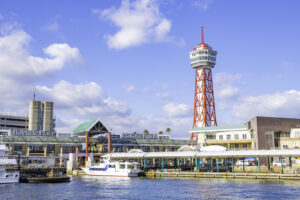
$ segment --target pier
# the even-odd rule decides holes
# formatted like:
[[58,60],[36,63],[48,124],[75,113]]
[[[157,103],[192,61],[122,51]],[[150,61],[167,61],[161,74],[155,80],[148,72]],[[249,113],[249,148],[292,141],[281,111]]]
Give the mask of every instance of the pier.
[[[137,150],[126,153],[116,153],[106,154],[105,156],[115,160],[134,160],[140,162],[141,166],[144,170],[147,177],[184,177],[207,178],[241,178],[264,179],[279,179],[300,180],[300,166],[294,162],[296,157],[300,157],[300,149],[294,149],[292,150],[262,150],[228,151],[181,151],[173,152],[142,152],[141,150]],[[245,161],[248,156],[256,160],[250,165],[246,166]],[[273,166],[271,161],[276,159],[278,160],[279,166]],[[236,161],[242,161],[241,166],[236,166]],[[288,160],[287,164],[283,161]]]

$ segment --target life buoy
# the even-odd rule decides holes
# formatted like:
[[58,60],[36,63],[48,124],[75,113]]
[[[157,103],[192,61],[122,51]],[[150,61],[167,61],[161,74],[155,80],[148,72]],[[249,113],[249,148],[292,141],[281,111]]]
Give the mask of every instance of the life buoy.
[[53,176],[53,172],[51,170],[48,174],[48,177],[52,177]]

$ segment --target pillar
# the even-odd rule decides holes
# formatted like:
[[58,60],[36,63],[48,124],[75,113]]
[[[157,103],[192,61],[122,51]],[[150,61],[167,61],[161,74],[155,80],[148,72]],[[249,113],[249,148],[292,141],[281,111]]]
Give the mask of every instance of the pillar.
[[216,158],[217,171],[218,174],[219,172],[219,165],[218,158]]
[[[78,166],[78,156],[75,156],[76,166]],[[79,150],[77,146],[75,150],[76,154],[80,153],[79,152]]]
[[280,157],[281,167],[281,172],[283,175],[283,161],[282,157]]
[[261,170],[260,169],[260,157],[258,157],[258,172],[259,174]]
[[269,173],[271,168],[270,167],[270,159],[271,158],[267,157],[267,163],[268,167],[268,171]]
[[27,145],[26,144],[22,144],[22,155],[25,155],[27,151]]
[[27,148],[26,155],[29,156],[30,154],[30,149],[28,145]]
[[61,168],[62,164],[63,150],[63,147],[60,147],[60,161],[59,165]]
[[244,160],[245,158],[243,156],[243,173],[245,173],[245,167]]
[[199,166],[198,168],[199,163],[198,158],[195,158],[195,161],[196,171],[197,173]]
[[146,172],[147,166],[147,159],[144,158],[144,169]]
[[108,132],[108,153],[111,153],[111,132]]
[[162,171],[164,171],[164,159],[162,157],[161,162]]
[[88,153],[88,133],[86,130],[86,139],[85,143],[87,144],[85,144],[86,152],[85,161],[89,160],[88,159],[87,155]]
[[179,157],[178,161],[179,165],[179,173],[181,170],[181,159]]
[[12,155],[13,153],[13,149],[14,145],[12,144],[10,144],[9,147],[9,154]]
[[231,162],[232,169],[232,173],[234,173],[234,158],[232,156],[232,164]]
[[47,155],[47,145],[44,145],[44,157],[48,156]]
[[176,172],[177,164],[177,160],[178,159],[174,158],[174,169]]

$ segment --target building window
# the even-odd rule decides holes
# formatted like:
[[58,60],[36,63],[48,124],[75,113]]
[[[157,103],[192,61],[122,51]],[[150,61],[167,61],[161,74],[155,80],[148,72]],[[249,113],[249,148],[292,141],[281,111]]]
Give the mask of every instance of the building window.
[[219,135],[219,140],[223,140],[223,135]]
[[243,139],[247,139],[247,134],[243,134],[242,137]]
[[22,152],[22,144],[14,144],[13,147],[13,151],[16,152]]
[[234,134],[234,139],[237,140],[239,139],[239,134]]
[[55,145],[53,144],[47,144],[47,154],[50,154],[55,152]]
[[283,145],[283,149],[288,149],[288,145],[284,144],[286,145]]
[[235,149],[239,149],[239,144],[236,144],[234,145]]
[[231,139],[231,135],[226,135],[226,139],[229,140]]
[[247,149],[247,144],[243,144],[243,149],[247,150],[245,149]]

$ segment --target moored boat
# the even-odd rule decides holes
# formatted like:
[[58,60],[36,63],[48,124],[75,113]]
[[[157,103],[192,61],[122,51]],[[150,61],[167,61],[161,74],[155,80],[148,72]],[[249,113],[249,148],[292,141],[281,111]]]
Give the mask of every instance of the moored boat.
[[6,145],[0,144],[0,183],[18,183],[19,181],[19,172],[16,167],[14,168],[13,166],[17,166],[17,162],[16,159],[14,159],[8,158],[7,152],[9,151]]
[[89,167],[83,167],[82,169],[87,175],[92,176],[102,176],[121,177],[137,177],[140,172],[140,168],[139,163],[135,162],[131,162],[125,161],[126,162],[115,161],[111,161],[108,159],[103,159],[105,160],[101,160],[99,164],[93,164]]

